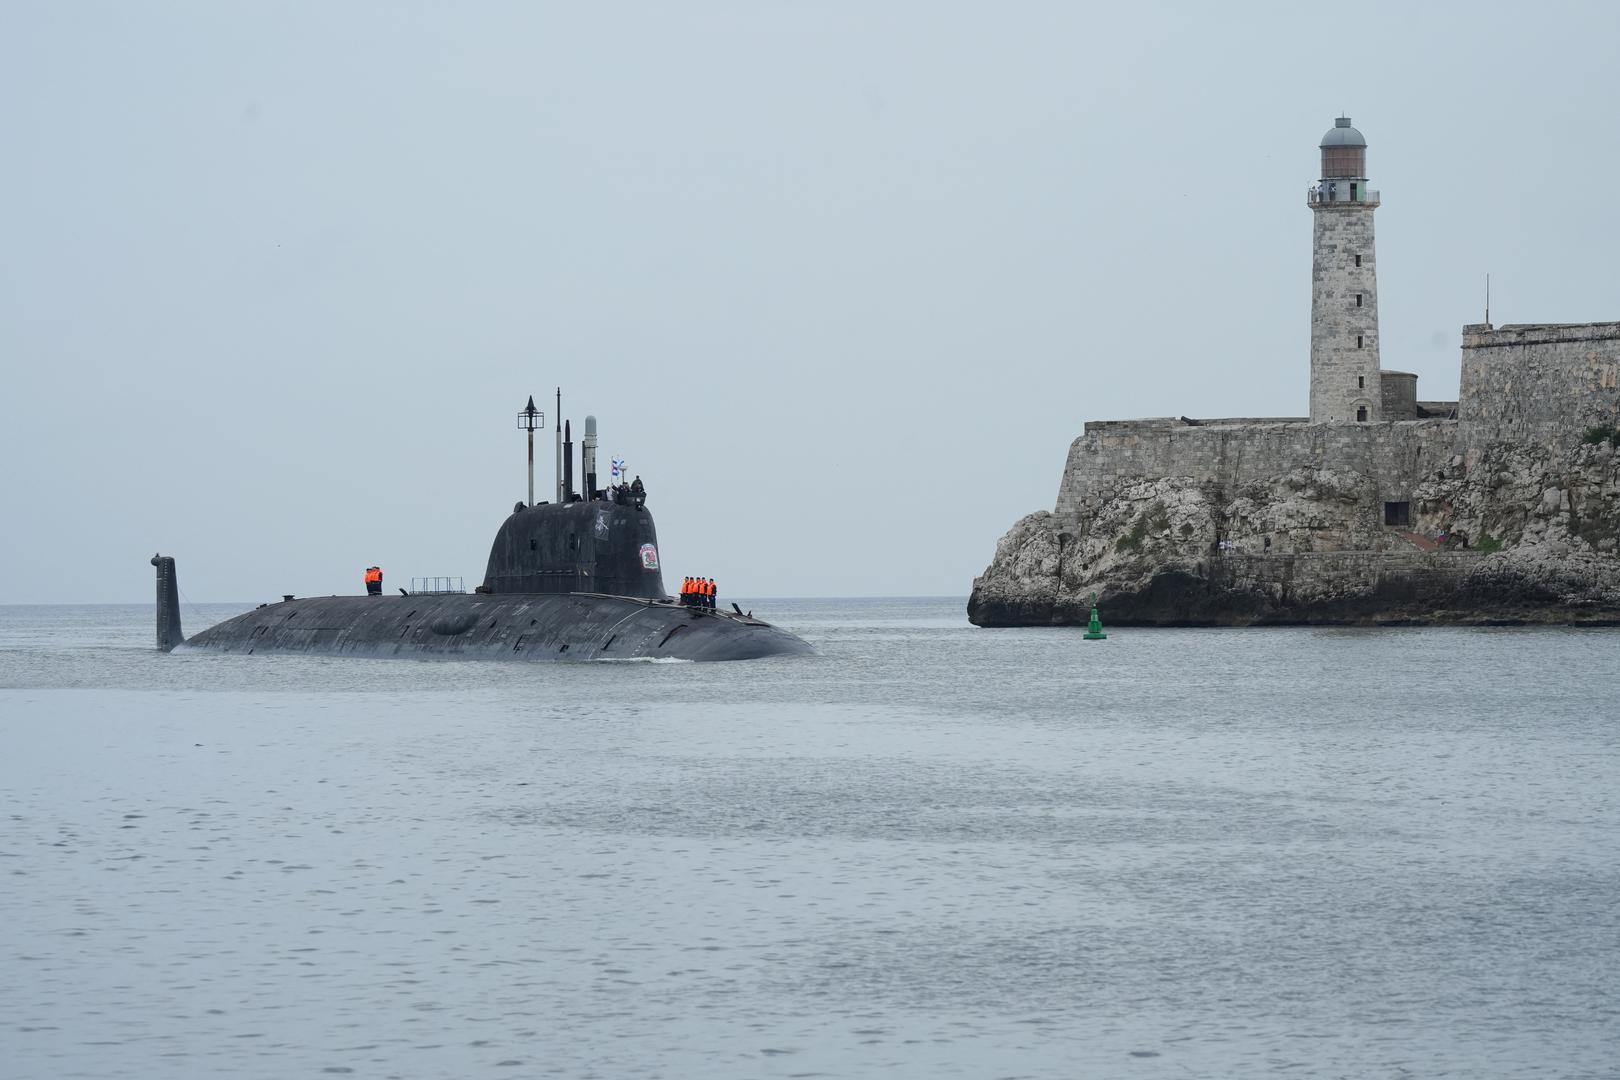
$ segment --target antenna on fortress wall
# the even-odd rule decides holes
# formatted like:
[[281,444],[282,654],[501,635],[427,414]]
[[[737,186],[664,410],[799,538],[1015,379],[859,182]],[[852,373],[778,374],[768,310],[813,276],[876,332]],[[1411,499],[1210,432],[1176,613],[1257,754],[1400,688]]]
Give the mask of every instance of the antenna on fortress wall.
[[1485,311],[1484,322],[1486,326],[1490,325],[1489,305],[1490,301],[1490,276],[1488,272],[1486,275],[1485,294]]

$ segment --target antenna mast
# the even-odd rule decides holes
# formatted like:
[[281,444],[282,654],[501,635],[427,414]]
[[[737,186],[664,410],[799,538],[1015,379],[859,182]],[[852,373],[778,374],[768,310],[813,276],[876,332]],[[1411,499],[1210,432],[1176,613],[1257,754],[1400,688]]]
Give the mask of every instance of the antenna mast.
[[527,431],[528,485],[528,506],[534,506],[534,431],[538,428],[543,428],[545,422],[544,413],[537,410],[531,394],[524,410],[518,414],[518,427]]
[[[562,464],[562,424],[554,424],[555,438],[555,502],[561,505],[565,500],[563,489]],[[556,417],[560,418],[561,414],[560,399],[560,386],[556,393]]]
[[1488,327],[1490,323],[1489,307],[1490,301],[1490,276],[1488,272],[1486,275],[1485,298],[1485,323]]

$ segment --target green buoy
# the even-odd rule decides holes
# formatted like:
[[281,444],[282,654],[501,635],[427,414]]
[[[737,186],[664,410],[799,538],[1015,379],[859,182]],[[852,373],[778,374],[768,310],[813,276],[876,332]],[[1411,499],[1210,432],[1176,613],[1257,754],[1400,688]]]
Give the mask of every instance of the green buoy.
[[1093,593],[1091,597],[1092,606],[1088,628],[1082,640],[1105,640],[1107,636],[1102,627],[1097,606],[1097,594]]

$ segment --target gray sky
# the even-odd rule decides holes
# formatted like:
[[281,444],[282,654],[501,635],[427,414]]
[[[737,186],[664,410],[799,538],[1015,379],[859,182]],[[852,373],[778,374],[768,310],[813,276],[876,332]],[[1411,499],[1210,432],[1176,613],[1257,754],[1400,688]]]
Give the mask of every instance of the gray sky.
[[518,408],[561,384],[569,417],[599,416],[603,457],[624,456],[650,487],[668,580],[706,573],[729,595],[964,594],[1016,517],[1052,504],[1068,444],[1086,420],[1153,415],[1301,415],[1306,409],[1311,218],[1304,201],[1322,134],[1342,111],[1366,134],[1378,215],[1383,364],[1420,373],[1423,398],[1456,395],[1460,325],[1480,319],[1489,270],[1495,322],[1619,319],[1616,7],[1588,4],[1114,5],[1063,3],[604,4],[0,3],[0,507],[1,603],[149,601],[153,550],[178,555],[181,587],[196,602],[358,591],[364,566],[382,564],[390,591],[414,574],[481,576],[494,530],[525,488]]

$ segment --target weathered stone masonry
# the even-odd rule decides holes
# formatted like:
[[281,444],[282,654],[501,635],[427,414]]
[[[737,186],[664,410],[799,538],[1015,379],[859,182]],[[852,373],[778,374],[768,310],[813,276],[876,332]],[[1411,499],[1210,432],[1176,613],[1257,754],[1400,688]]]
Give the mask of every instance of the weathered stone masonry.
[[[1381,536],[1383,502],[1410,502],[1415,489],[1429,473],[1444,468],[1458,452],[1458,421],[1434,420],[1336,425],[1291,423],[1191,426],[1177,419],[1086,423],[1084,434],[1072,442],[1054,513],[1056,528],[1072,531],[1129,481],[1174,479],[1211,488],[1216,497],[1302,471],[1352,473],[1367,480],[1367,504],[1359,508],[1372,532]],[[1274,551],[1340,550],[1348,523],[1336,518],[1325,536],[1273,535]]]
[[1459,417],[1467,429],[1469,445],[1478,446],[1501,441],[1559,447],[1581,438],[1589,427],[1620,424],[1620,323],[1512,325],[1493,330],[1489,325],[1464,326]]
[[1373,228],[1374,203],[1335,205],[1313,201],[1314,221],[1311,377],[1311,422],[1379,421],[1382,413]]

